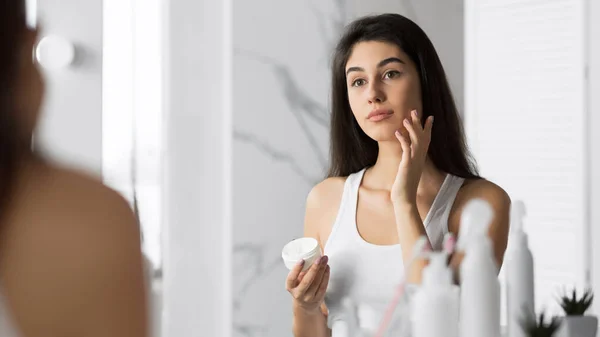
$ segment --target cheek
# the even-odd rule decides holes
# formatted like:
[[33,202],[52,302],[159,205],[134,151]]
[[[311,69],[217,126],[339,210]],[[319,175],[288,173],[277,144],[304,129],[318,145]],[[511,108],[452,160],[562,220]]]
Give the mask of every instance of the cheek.
[[410,111],[414,109],[421,111],[422,109],[420,91],[412,86],[405,86],[400,88],[396,88],[393,93],[388,94],[388,100],[395,110],[402,113],[404,118],[410,117]]
[[419,81],[411,81],[411,82],[407,88],[407,99],[409,103],[410,104],[416,108],[420,109],[422,105],[421,98],[421,94],[420,85]]
[[364,103],[364,99],[361,99],[361,95],[359,91],[359,90],[348,89],[348,101],[351,109],[354,115],[359,120],[361,115],[369,112],[365,112],[366,108]]

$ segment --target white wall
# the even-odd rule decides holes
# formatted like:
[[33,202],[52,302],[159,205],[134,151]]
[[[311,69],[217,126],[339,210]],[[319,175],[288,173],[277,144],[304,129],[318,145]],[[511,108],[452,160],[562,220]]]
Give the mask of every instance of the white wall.
[[464,4],[464,0],[412,0],[414,15],[414,19],[424,30],[428,35],[435,47],[441,60],[454,96],[458,110],[462,115],[464,111]]
[[467,107],[466,122],[467,135],[483,176],[502,186],[514,200],[523,200],[528,210],[524,226],[529,236],[529,246],[534,256],[535,266],[536,308],[549,314],[562,314],[555,297],[563,288],[588,286],[590,269],[589,260],[589,195],[590,182],[587,176],[589,168],[588,133],[590,124],[586,100],[586,29],[584,0],[559,0],[548,2],[491,3],[486,1],[471,0],[466,2],[467,11],[466,22]]
[[74,43],[76,50],[76,61],[69,68],[43,72],[46,82],[46,97],[43,107],[42,119],[36,137],[36,146],[40,146],[53,159],[100,174],[102,165],[102,0],[96,0],[83,2],[75,0],[38,0],[38,10],[42,37],[49,35],[58,35],[67,39]]
[[234,77],[233,228],[234,248],[233,283],[234,337],[248,336],[275,337],[291,336],[291,304],[289,294],[285,291],[284,282],[287,273],[280,256],[281,249],[287,241],[302,235],[305,199],[311,187],[324,177],[328,150],[328,130],[329,52],[348,16],[348,1],[302,1],[256,0],[251,2],[239,0],[234,2]]

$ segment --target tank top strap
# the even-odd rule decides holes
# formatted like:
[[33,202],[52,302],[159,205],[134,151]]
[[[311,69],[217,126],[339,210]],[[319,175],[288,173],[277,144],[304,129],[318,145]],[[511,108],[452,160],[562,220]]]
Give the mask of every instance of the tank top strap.
[[464,180],[465,179],[449,174],[447,174],[423,222],[425,228],[431,241],[431,243],[434,249],[441,249],[444,236],[449,232],[448,225],[448,221],[450,212],[457,194]]
[[464,178],[452,175],[449,175],[448,185],[444,191],[443,200],[441,204],[441,211],[437,220],[441,224],[443,224],[442,228],[444,235],[449,232],[448,223],[450,213],[453,207],[454,203],[459,191],[463,184],[465,180]]
[[348,177],[349,183],[349,197],[346,202],[349,204],[348,212],[354,216],[356,215],[356,211],[358,202],[358,196],[361,183],[366,170],[366,168],[360,171],[353,174]]
[[332,227],[330,234],[325,245],[325,249],[340,230],[340,227],[349,227],[341,230],[343,231],[355,231],[355,228],[349,228],[354,225],[354,217],[355,217],[358,199],[358,193],[363,176],[366,169],[365,168],[348,176],[345,182],[341,200],[337,215]]

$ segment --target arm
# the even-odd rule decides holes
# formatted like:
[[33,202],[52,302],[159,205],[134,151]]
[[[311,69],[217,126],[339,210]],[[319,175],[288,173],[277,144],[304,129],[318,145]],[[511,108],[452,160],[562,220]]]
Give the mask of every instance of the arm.
[[318,310],[314,311],[307,311],[295,304],[293,306],[293,333],[295,337],[331,337],[331,331],[327,326],[327,319],[324,313],[325,308],[324,305]]
[[[402,147],[402,156],[397,175],[391,190],[391,198],[394,210],[398,235],[402,249],[403,259],[405,268],[409,268],[415,244],[421,236],[428,237],[417,208],[416,203],[417,190],[427,155],[433,124],[433,116],[428,117],[423,128],[417,111],[413,110],[411,114],[411,121],[405,119],[404,126],[409,135],[403,135],[400,130],[396,131],[396,136]],[[422,271],[427,263],[425,259],[416,259],[406,272],[408,283],[418,284],[421,280]]]
[[111,336],[116,337],[146,337],[148,324],[139,229],[127,202],[116,193],[98,185],[83,183],[75,187],[68,187],[68,182],[59,183],[64,190],[49,195],[36,205],[35,211],[25,215],[11,227],[13,231],[9,234],[2,267],[3,285],[17,325],[25,336],[31,337],[46,336],[54,337],[63,336],[91,337]]
[[[307,199],[304,229],[304,236],[316,238],[320,245],[322,250],[329,234],[331,225],[335,220],[339,206],[341,191],[343,190],[344,180],[340,178],[328,179],[313,188]],[[327,337],[331,336],[331,331],[327,326],[327,309],[322,297],[318,296],[316,305],[309,309],[305,306],[299,305],[299,301],[293,300],[293,310],[294,314],[293,323],[293,332],[295,337]],[[323,291],[322,295],[323,297],[328,283],[329,273],[327,272],[324,278]],[[304,275],[300,274],[299,280],[303,279]]]
[[[456,199],[449,220],[449,231],[458,237],[460,230],[460,217],[465,205],[471,200],[476,198],[485,200],[489,203],[494,212],[494,216],[489,228],[489,236],[492,241],[494,248],[494,253],[499,271],[503,263],[504,255],[508,243],[509,227],[509,217],[511,201],[507,193],[500,187],[486,180],[482,179],[470,182],[464,185]],[[452,257],[451,264],[455,270],[457,275],[464,255],[463,253],[457,253]]]
[[[421,236],[428,237],[419,213],[415,204],[410,204],[398,203],[394,208],[396,223],[399,235],[399,242],[402,248],[403,247],[402,251],[404,264],[407,268],[412,259],[413,249],[415,244]],[[407,273],[407,282],[413,284],[419,284],[421,281],[422,271],[428,263],[425,259],[415,259],[410,269],[406,271]]]

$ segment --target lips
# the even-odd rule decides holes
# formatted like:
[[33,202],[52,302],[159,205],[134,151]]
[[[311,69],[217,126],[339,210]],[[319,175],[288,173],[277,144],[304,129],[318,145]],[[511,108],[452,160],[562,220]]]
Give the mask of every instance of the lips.
[[368,114],[367,119],[371,120],[372,121],[380,121],[388,118],[393,115],[393,111],[392,110],[384,109],[377,109],[372,111]]

